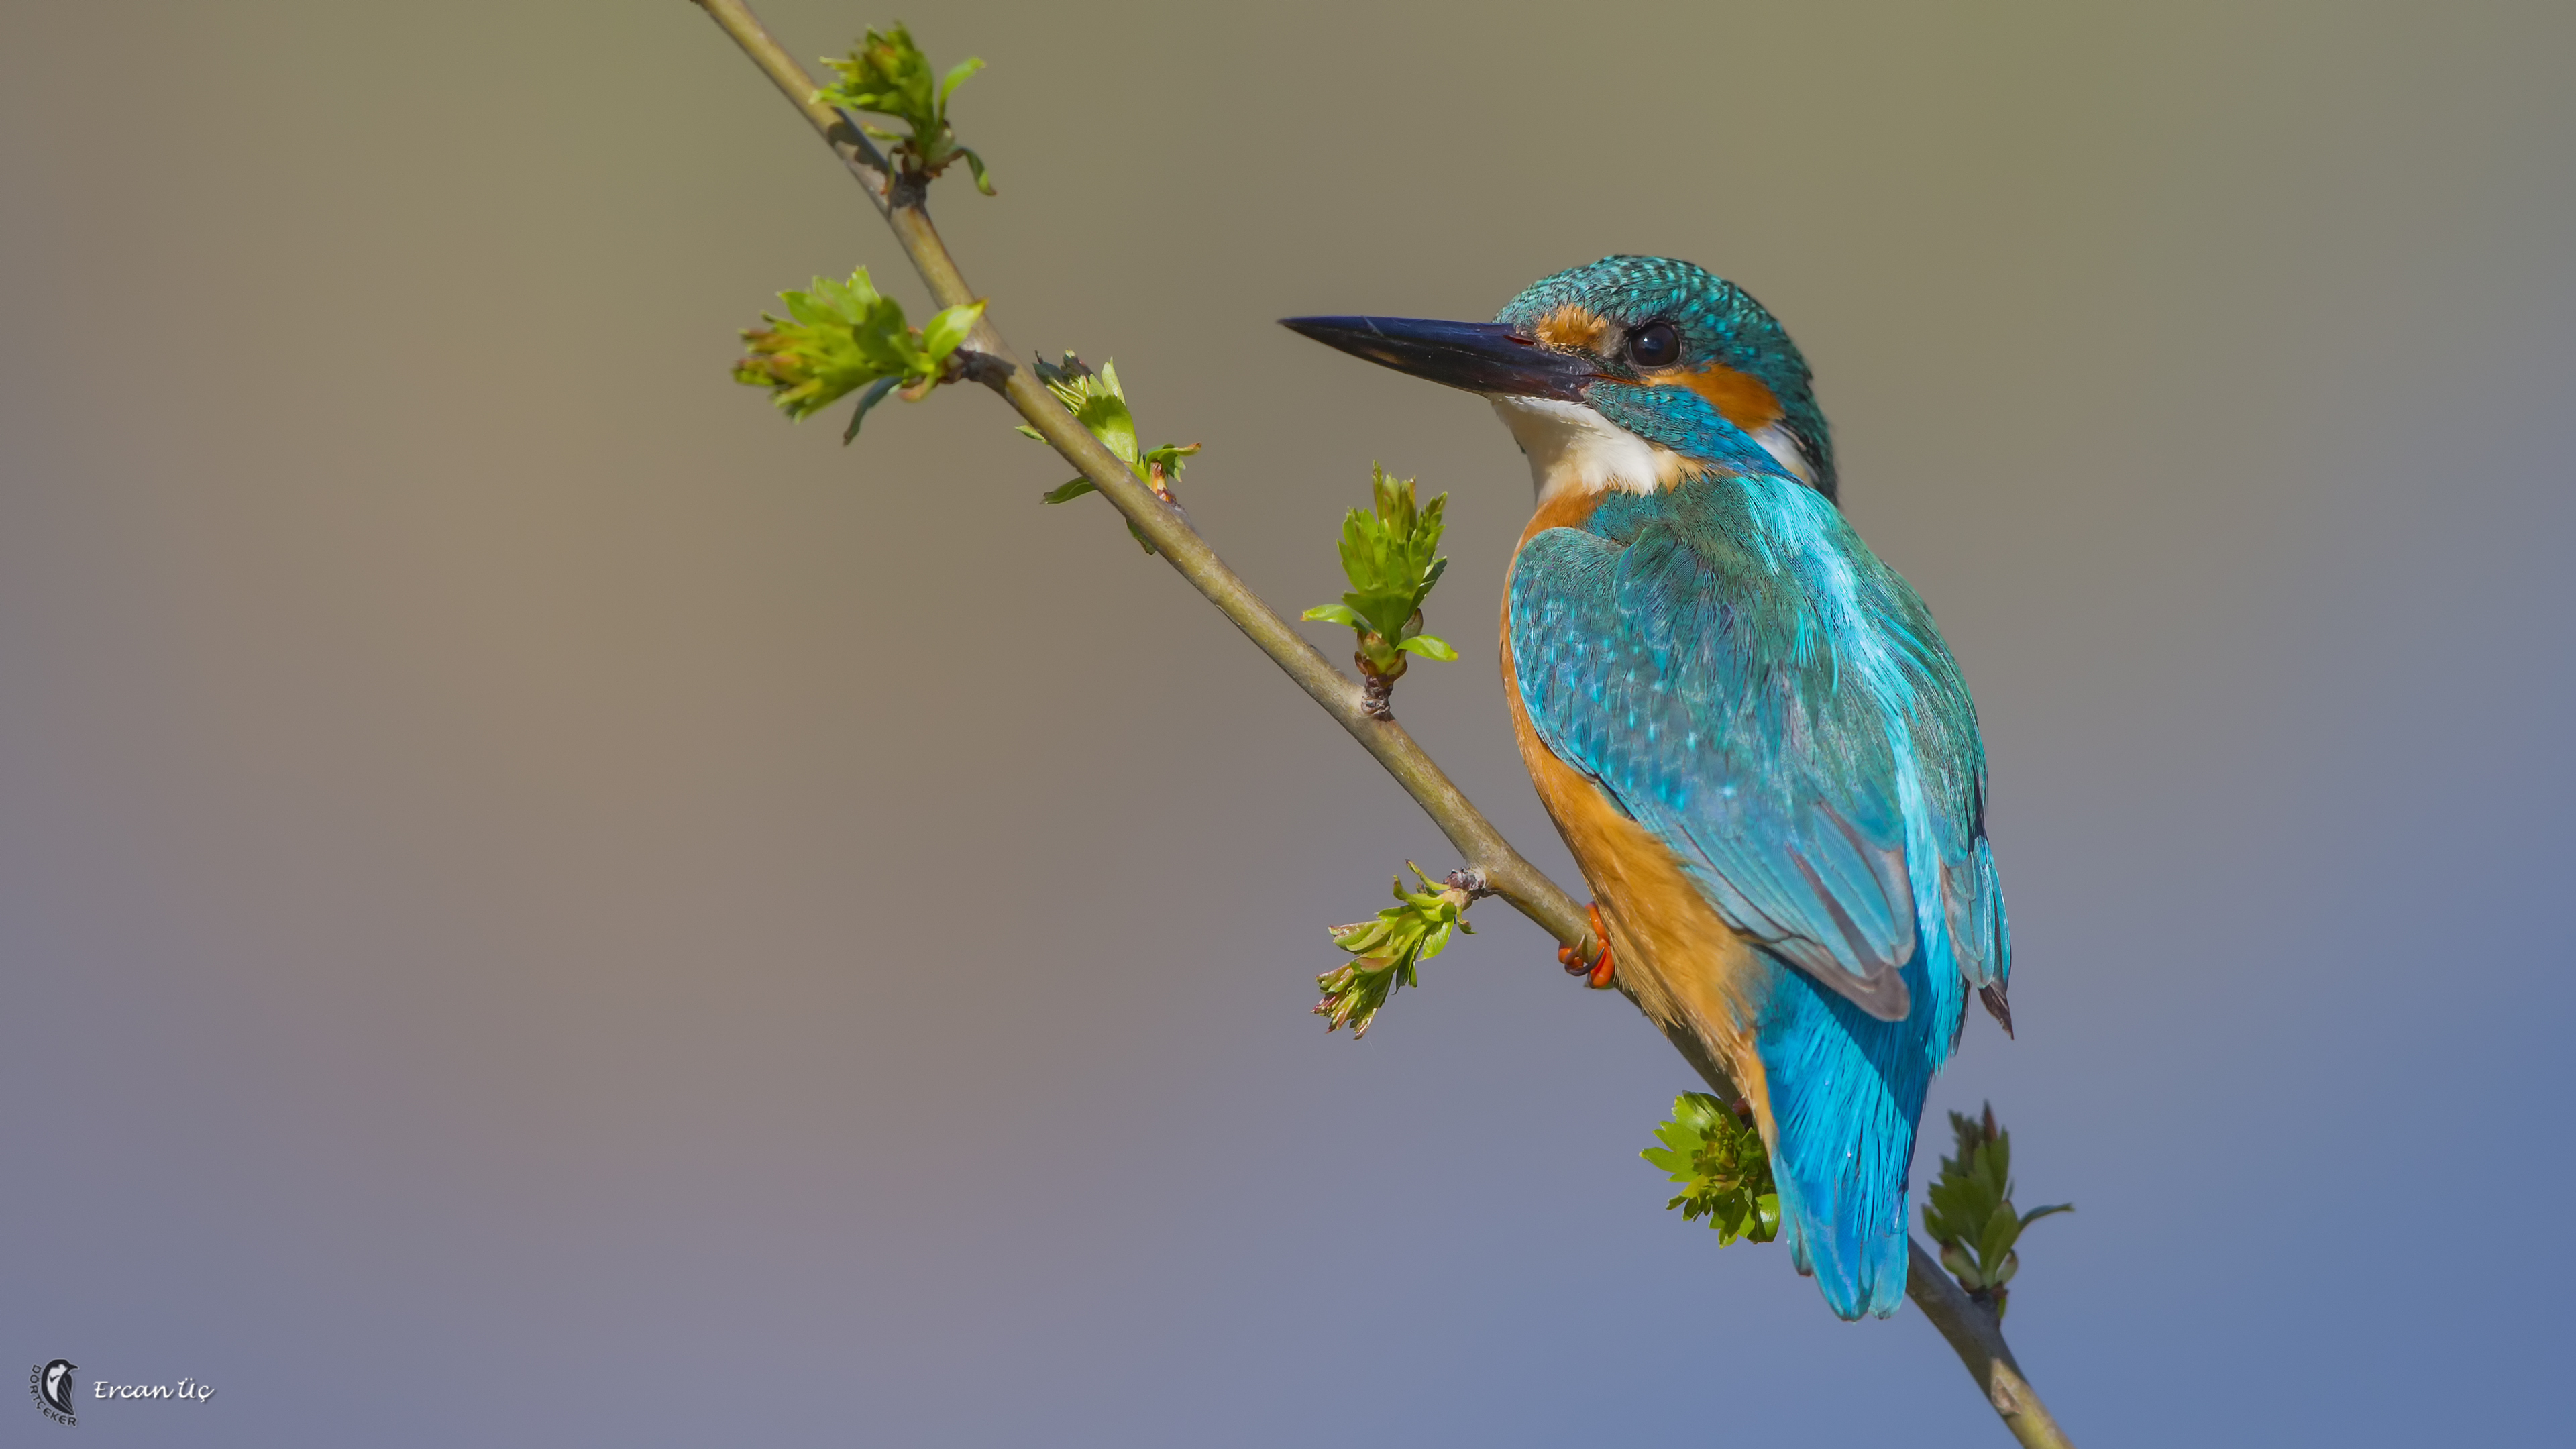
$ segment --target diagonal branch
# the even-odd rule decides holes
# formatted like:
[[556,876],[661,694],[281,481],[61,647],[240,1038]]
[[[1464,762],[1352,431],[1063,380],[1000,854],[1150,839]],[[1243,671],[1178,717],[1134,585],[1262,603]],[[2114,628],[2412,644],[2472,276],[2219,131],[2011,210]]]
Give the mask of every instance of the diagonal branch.
[[[1367,715],[1362,688],[1344,675],[1247,586],[1192,527],[1074,418],[1026,367],[1013,367],[996,387],[1021,416],[1151,540],[1161,555],[1371,753],[1414,798],[1492,890],[1557,939],[1590,957],[1598,953],[1584,909],[1515,850],[1399,724]],[[892,202],[888,163],[847,114],[813,99],[817,85],[740,0],[697,0],[804,115],[858,181],[887,220],[940,308],[976,301],[920,201]],[[1010,356],[987,313],[965,345],[1002,359]]]
[[1917,1241],[1909,1240],[1908,1296],[1950,1345],[1995,1410],[2024,1449],[2072,1449],[2071,1442],[2020,1371],[1993,1315],[1967,1295]]
[[[1515,849],[1397,722],[1370,715],[1364,688],[1344,675],[1247,586],[1185,519],[1085,428],[1025,366],[1015,366],[987,310],[965,346],[1002,364],[984,367],[982,378],[1147,537],[1166,560],[1365,748],[1405,789],[1484,880],[1484,887],[1588,960],[1600,951],[1583,908]],[[817,85],[742,0],[695,0],[806,118],[883,214],[939,308],[977,301],[931,221],[917,186],[898,187],[888,162],[848,114],[815,99]],[[2018,1370],[1992,1316],[1966,1296],[1919,1246],[1913,1244],[1907,1292],[1953,1347],[2012,1432],[2027,1449],[2056,1449],[2069,1443]],[[1723,1100],[1741,1096],[1725,1072],[1687,1031],[1666,1031],[1667,1038]]]

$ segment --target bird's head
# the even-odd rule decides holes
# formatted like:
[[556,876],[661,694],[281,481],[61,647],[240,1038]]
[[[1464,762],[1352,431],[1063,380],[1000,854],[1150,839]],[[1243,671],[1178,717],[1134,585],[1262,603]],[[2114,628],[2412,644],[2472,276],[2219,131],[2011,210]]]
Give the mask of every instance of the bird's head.
[[1318,341],[1404,372],[1482,395],[1492,401],[1529,457],[1541,499],[1560,492],[1651,491],[1710,468],[1785,472],[1832,500],[1837,481],[1827,425],[1814,400],[1809,369],[1794,343],[1769,312],[1739,287],[1693,264],[1666,258],[1615,256],[1542,279],[1508,304],[1491,324],[1356,316],[1285,318],[1284,325]]

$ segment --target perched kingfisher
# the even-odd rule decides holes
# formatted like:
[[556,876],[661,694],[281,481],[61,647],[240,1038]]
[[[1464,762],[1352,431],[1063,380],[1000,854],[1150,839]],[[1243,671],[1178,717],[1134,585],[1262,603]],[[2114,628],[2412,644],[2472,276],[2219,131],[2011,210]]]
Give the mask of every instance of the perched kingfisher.
[[1832,444],[1803,356],[1773,316],[1740,287],[1678,259],[1615,256],[1538,281],[1487,324],[1353,316],[1286,319],[1297,332],[1390,368],[1488,397],[1529,460],[1537,504],[1511,561],[1502,614],[1501,672],[1522,755],[1539,794],[1592,889],[1603,955],[1568,967],[1623,991],[1685,1051],[1714,1062],[1738,1085],[1768,1148],[1794,1260],[1842,1318],[1892,1314],[1906,1292],[1908,1170],[1928,1081],[1955,1049],[1971,989],[2008,1031],[2009,927],[1984,824],[1987,775],[1974,707],[1958,668],[1915,589],[1871,552],[1839,510]]

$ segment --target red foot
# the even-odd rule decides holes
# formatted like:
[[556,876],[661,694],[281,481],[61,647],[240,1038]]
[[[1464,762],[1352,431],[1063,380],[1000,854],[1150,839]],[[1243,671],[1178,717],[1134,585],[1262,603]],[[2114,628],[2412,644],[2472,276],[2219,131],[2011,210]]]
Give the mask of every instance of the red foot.
[[1595,937],[1600,944],[1600,955],[1589,964],[1581,960],[1575,947],[1560,947],[1557,958],[1568,974],[1585,977],[1587,986],[1594,990],[1608,989],[1612,983],[1614,972],[1613,955],[1597,903],[1590,905],[1590,915]]

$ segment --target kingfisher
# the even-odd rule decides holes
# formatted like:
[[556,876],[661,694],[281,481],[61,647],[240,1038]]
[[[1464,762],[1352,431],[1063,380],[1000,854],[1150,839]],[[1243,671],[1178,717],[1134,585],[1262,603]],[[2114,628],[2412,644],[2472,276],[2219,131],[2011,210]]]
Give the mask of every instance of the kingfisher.
[[1906,1292],[1908,1172],[1928,1083],[1957,1047],[1971,991],[2009,1032],[2009,928],[1986,827],[1987,773],[1975,709],[1959,668],[1916,590],[1872,552],[1840,510],[1834,451],[1806,361],[1779,322],[1745,290],[1684,260],[1616,255],[1535,282],[1487,324],[1353,315],[1283,319],[1292,330],[1363,359],[1488,398],[1529,461],[1536,506],[1511,558],[1502,607],[1501,674],[1521,753],[1537,792],[1591,887],[1599,957],[1560,956],[1595,986],[1620,989],[1683,1050],[1735,1083],[1768,1151],[1793,1260],[1842,1319],[1892,1315]]

